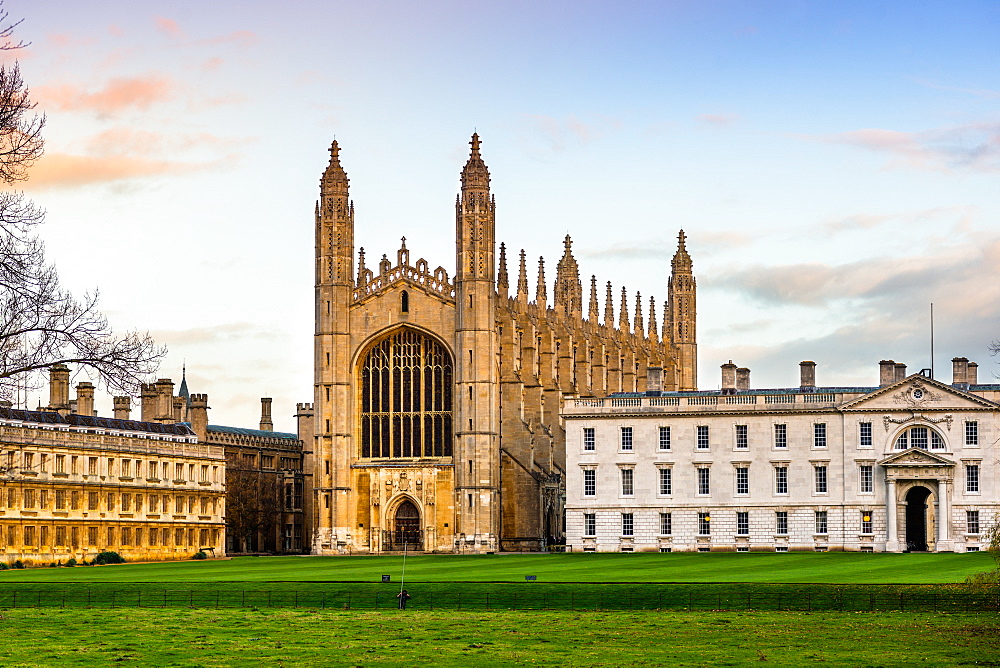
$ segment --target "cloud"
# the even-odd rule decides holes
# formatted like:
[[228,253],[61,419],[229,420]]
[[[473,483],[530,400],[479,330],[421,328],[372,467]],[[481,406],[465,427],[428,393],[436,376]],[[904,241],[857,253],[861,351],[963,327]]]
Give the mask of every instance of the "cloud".
[[951,219],[959,229],[967,229],[972,220],[977,212],[977,208],[973,206],[954,206],[952,207],[935,207],[929,209],[891,214],[869,214],[859,213],[827,220],[820,224],[820,228],[831,234],[861,230],[869,230],[894,224],[910,226],[930,221],[938,226]]
[[572,146],[586,145],[620,127],[622,122],[611,117],[597,116],[588,121],[584,121],[572,114],[562,119],[544,115],[524,114],[522,126],[523,130],[521,140],[526,144],[530,154],[550,154],[563,152]]
[[227,343],[243,339],[268,340],[276,340],[281,336],[263,329],[249,322],[232,322],[206,327],[202,327],[178,330],[159,330],[150,332],[151,336],[158,342],[172,346]]
[[[713,366],[730,358],[759,372],[754,387],[797,386],[797,361],[811,359],[820,363],[818,383],[829,385],[875,384],[878,376],[877,361],[892,358],[910,364],[910,373],[929,365],[929,303],[934,302],[936,328],[938,377],[946,376],[947,358],[964,354],[988,366],[987,344],[998,337],[996,323],[1000,322],[1000,282],[994,280],[1000,260],[1000,240],[985,236],[937,257],[890,257],[836,266],[805,264],[771,268],[753,267],[736,270],[722,280],[705,277],[700,284],[714,292],[712,299],[725,299],[725,292],[759,303],[769,319],[762,323],[755,317],[760,327],[755,334],[737,322],[719,322],[708,330],[700,352],[706,369],[705,386],[718,385]],[[769,345],[746,346],[746,339],[774,341]],[[986,373],[980,373],[984,382],[989,382]]]
[[57,188],[78,187],[101,183],[109,183],[133,180],[147,177],[188,173],[217,167],[218,162],[209,162],[199,163],[152,159],[120,155],[97,156],[48,153],[40,159],[32,169],[30,179],[24,184],[25,190],[37,190]]
[[229,34],[194,42],[194,44],[203,45],[210,45],[233,44],[244,48],[256,45],[259,41],[259,36],[254,32],[247,30],[239,30]]
[[82,87],[71,84],[56,86],[45,86],[33,88],[33,94],[41,106],[52,108],[62,111],[93,111],[99,114],[106,115],[132,108],[146,110],[154,104],[172,99],[175,93],[176,85],[170,78],[156,74],[131,78],[116,78],[108,81],[103,88],[94,92],[87,92]]
[[944,171],[965,170],[988,172],[1000,171],[1000,122],[984,122],[918,132],[904,132],[874,128],[864,129],[816,137],[822,141],[849,145],[865,149],[874,153],[887,155],[890,159],[885,167]]
[[990,100],[1000,99],[1000,91],[988,89],[981,89],[947,86],[935,83],[927,80],[916,78],[912,78],[911,80],[921,85],[934,89],[967,94]]
[[172,19],[164,17],[158,16],[154,19],[157,30],[171,37],[182,37],[183,34],[178,23]]
[[700,114],[697,118],[703,124],[719,128],[730,126],[739,120],[739,116],[735,114]]
[[[677,248],[677,240],[673,238],[640,240],[633,243],[621,243],[604,246],[599,249],[589,250],[585,249],[580,253],[581,257],[593,259],[627,260],[638,259],[660,259],[672,257]],[[697,250],[692,252],[708,254],[716,252],[745,246],[751,242],[754,237],[748,234],[728,231],[706,231],[697,233]],[[690,250],[691,241],[690,236],[687,243]]]
[[828,309],[845,300],[875,301],[887,307],[910,301],[915,295],[932,300],[936,292],[948,299],[949,304],[966,303],[969,312],[977,312],[979,302],[1000,302],[1000,282],[983,281],[983,277],[995,275],[995,267],[1000,265],[1000,240],[993,239],[984,243],[955,248],[933,257],[894,257],[872,258],[835,266],[819,263],[772,266],[757,265],[729,270],[721,278],[705,277],[703,284],[737,293],[753,301],[774,305],[798,305]]
[[218,70],[225,61],[220,57],[213,57],[206,60],[201,64],[200,69],[205,72]]

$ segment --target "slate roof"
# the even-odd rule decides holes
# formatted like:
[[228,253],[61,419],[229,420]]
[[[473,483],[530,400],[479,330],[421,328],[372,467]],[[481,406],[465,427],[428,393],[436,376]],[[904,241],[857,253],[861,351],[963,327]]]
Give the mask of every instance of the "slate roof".
[[209,432],[225,433],[255,437],[270,438],[275,438],[289,440],[299,440],[297,434],[284,432],[268,431],[261,430],[217,425],[210,425],[207,428]]
[[0,408],[0,419],[47,424],[60,424],[74,426],[82,426],[123,431],[155,433],[182,436],[192,436],[196,434],[185,423],[167,424],[129,420],[123,420],[114,418],[71,414],[65,416],[53,411],[32,411],[10,408]]

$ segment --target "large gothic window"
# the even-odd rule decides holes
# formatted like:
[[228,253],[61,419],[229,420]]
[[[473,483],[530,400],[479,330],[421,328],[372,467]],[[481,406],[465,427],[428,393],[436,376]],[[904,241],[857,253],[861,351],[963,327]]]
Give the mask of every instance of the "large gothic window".
[[360,404],[361,456],[365,458],[407,458],[452,456],[452,405],[453,371],[451,356],[444,347],[429,337],[415,331],[404,329],[393,334],[373,346],[361,361],[360,374]]

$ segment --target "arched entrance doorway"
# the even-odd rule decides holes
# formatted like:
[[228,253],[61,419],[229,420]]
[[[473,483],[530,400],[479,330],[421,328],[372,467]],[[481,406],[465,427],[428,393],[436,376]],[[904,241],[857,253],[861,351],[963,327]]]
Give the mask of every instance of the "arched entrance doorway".
[[409,500],[404,500],[396,509],[393,525],[388,542],[391,550],[422,550],[422,537],[420,527],[420,517],[418,508]]
[[905,498],[906,502],[906,550],[912,552],[922,552],[928,550],[927,537],[927,500],[931,492],[924,486],[915,486],[908,491]]

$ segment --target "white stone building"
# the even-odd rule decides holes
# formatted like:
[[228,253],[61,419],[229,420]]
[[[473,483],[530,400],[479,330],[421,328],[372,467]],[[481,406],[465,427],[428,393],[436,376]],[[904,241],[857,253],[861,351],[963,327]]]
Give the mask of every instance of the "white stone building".
[[[954,358],[952,385],[931,378],[928,370],[907,376],[905,365],[882,361],[878,387],[815,387],[815,363],[802,361],[799,388],[751,390],[748,370],[722,365],[722,391],[625,393],[602,399],[567,399],[564,411],[567,453],[566,533],[568,548],[574,551],[886,551],[975,551],[985,547],[985,530],[1000,518],[1000,487],[997,480],[1000,430],[1000,385],[977,383],[977,365],[964,358]],[[658,369],[651,369],[647,387],[656,388]]]

